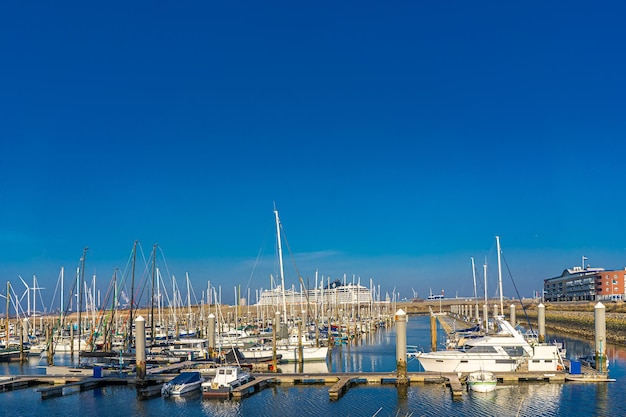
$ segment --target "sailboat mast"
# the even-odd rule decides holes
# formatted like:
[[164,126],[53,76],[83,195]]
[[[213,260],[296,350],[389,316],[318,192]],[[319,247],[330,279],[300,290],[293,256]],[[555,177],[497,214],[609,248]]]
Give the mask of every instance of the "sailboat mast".
[[136,261],[136,247],[138,242],[135,240],[133,247],[133,256],[131,282],[130,306],[129,314],[130,316],[129,320],[128,343],[127,348],[130,349],[132,344],[132,334],[133,318],[134,296],[135,267]]
[[64,304],[64,268],[62,265],[60,273],[60,308],[61,315],[60,326],[62,328],[64,324],[64,313],[65,309]]
[[7,289],[6,306],[5,323],[6,345],[8,348],[9,344],[9,331],[10,327],[9,320],[9,313],[11,301],[10,295],[11,287],[10,282],[7,281]]
[[153,346],[155,341],[155,335],[154,320],[155,322],[154,313],[154,302],[156,274],[156,253],[157,245],[156,242],[153,246],[152,261],[152,276],[151,295],[150,299],[151,303],[150,319],[151,333],[151,341],[150,345]]
[[472,272],[473,276],[474,293],[474,297],[475,301],[476,309],[478,311],[477,289],[476,278],[475,262],[473,257],[471,257]]
[[277,235],[277,240],[279,260],[279,264],[281,283],[282,296],[283,308],[283,319],[287,321],[287,314],[285,292],[285,284],[284,275],[283,260],[281,240],[280,226],[280,222],[278,212],[275,207],[274,211],[276,223]]
[[483,264],[484,284],[484,296],[485,304],[488,305],[488,299],[487,280],[487,263],[485,258],[485,263]]
[[500,314],[504,316],[503,303],[502,280],[501,256],[501,252],[499,236],[496,236],[497,249],[498,269],[499,288],[500,296]]
[[[81,321],[82,319],[81,315],[82,305],[82,299],[81,288],[84,281],[84,274],[86,253],[89,248],[85,247],[83,253],[81,260],[81,264],[79,277],[79,281],[77,290],[78,300],[77,306],[78,310],[78,344],[79,356],[80,354],[81,345],[82,327]],[[70,342],[73,343],[73,341]]]

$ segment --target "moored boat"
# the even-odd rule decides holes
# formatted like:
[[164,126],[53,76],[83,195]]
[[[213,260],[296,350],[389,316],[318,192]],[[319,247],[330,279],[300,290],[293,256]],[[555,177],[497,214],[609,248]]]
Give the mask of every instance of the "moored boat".
[[423,353],[424,352],[410,353],[409,355],[417,358],[425,371],[436,372],[473,372],[479,369],[494,372],[513,372],[517,370],[520,364],[533,355],[533,349],[523,337],[502,317],[497,317],[496,321],[500,328],[500,332],[496,335],[483,337],[467,341],[462,349]]
[[467,378],[467,384],[472,391],[479,392],[491,392],[495,390],[497,383],[497,379],[494,373],[486,371],[476,371],[470,373]]
[[[20,348],[10,347],[8,348],[0,348],[0,362],[4,362],[17,361],[20,359]],[[23,353],[28,354],[28,350],[27,350]]]
[[199,389],[203,381],[199,372],[182,372],[182,373],[167,383],[164,383],[161,389],[161,394],[164,396],[176,396],[191,392]]
[[247,372],[237,366],[224,366],[217,368],[214,380],[203,382],[202,387],[203,396],[213,398],[229,398],[232,392],[232,390],[252,380],[254,378]]

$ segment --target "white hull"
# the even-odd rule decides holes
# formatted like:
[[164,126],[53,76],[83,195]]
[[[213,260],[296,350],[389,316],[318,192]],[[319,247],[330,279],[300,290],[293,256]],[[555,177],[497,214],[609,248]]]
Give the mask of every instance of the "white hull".
[[[325,361],[327,357],[328,353],[328,347],[302,347],[303,357],[303,361]],[[299,349],[296,345],[291,347],[285,347],[277,348],[277,355],[282,355],[282,360],[289,362],[296,362],[299,355]]]
[[170,395],[182,395],[199,389],[202,383],[202,381],[199,381],[195,382],[186,384],[176,385],[171,389]]
[[467,379],[467,383],[469,387],[472,391],[479,392],[491,392],[495,390],[497,383],[497,379],[494,374],[490,372],[479,371],[477,372],[473,372],[469,375]]
[[494,354],[470,354],[453,351],[442,351],[444,352],[419,353],[415,355],[426,372],[455,373],[459,372],[466,373],[473,372],[479,369],[492,372],[514,372],[518,366],[518,361],[506,355]]
[[[318,347],[302,346],[303,356],[303,362],[316,361],[324,361],[327,359],[328,351],[328,347]],[[292,362],[296,362],[297,360],[299,347],[295,346],[284,346],[278,347],[277,345],[276,354],[281,357],[281,361]],[[247,358],[255,358],[273,356],[272,347],[254,347],[247,349],[241,349],[240,352]]]
[[163,384],[161,391],[162,396],[179,396],[200,389],[202,382],[204,382],[199,372],[183,372],[170,381]]
[[475,383],[470,385],[470,389],[475,392],[484,392],[482,393],[490,392],[494,391],[496,387],[496,383],[484,383],[480,382],[482,383]]

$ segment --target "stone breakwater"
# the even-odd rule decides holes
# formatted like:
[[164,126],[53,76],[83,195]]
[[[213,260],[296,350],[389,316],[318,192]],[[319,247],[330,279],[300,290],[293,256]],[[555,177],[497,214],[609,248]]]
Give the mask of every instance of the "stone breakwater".
[[[546,310],[545,319],[546,328],[557,331],[561,333],[573,335],[590,340],[594,339],[595,322],[594,321],[594,312],[584,311],[554,311]],[[626,346],[626,313],[614,313],[606,312],[606,334],[608,342],[611,343]],[[527,314],[535,327],[537,324],[537,310],[527,310]],[[518,322],[523,321],[523,314],[518,313]]]
[[[594,308],[597,302],[561,302],[559,303],[546,303],[546,327],[551,330],[593,341],[595,336]],[[606,319],[607,339],[609,343],[626,346],[626,303],[622,302],[616,303],[603,303],[606,309]],[[451,311],[451,306],[465,304],[474,305],[474,300],[452,299],[447,299],[440,301],[398,303],[397,308],[401,308],[409,314],[429,314],[430,310],[435,311]],[[541,300],[525,300],[524,305],[528,316],[535,330],[537,329],[537,306]],[[519,302],[515,302],[517,322],[527,327],[525,314]],[[508,319],[510,302],[505,304],[505,314]],[[497,304],[496,300],[490,300],[490,306]],[[482,316],[482,307],[479,312]]]

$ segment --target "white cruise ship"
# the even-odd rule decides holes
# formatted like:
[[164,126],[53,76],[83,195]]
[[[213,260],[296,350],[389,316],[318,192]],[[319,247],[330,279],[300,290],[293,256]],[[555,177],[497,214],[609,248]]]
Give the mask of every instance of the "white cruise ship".
[[[368,288],[358,284],[349,283],[343,286],[338,280],[333,282],[327,288],[321,288],[309,289],[306,294],[290,290],[284,290],[285,303],[288,305],[299,304],[305,304],[308,298],[308,303],[325,304],[332,304],[336,305],[343,304],[356,305],[369,304],[373,301],[372,292]],[[261,293],[258,304],[262,306],[278,306],[283,304],[283,291],[279,285],[275,288],[270,290],[265,290]]]

